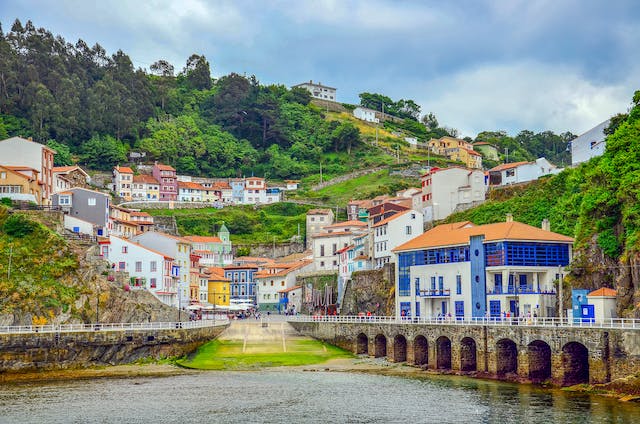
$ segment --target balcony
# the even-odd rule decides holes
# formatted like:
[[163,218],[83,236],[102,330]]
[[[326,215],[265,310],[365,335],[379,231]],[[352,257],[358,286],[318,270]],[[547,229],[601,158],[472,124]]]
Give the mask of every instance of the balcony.
[[448,289],[429,289],[425,290],[420,290],[419,292],[419,296],[422,297],[428,298],[441,297],[450,297],[450,290]]
[[522,295],[536,294],[541,295],[556,295],[555,289],[546,290],[548,289],[535,288],[531,286],[525,287],[520,287],[516,289],[512,287],[504,291],[500,289],[496,290],[487,290],[487,295],[502,295],[510,297]]

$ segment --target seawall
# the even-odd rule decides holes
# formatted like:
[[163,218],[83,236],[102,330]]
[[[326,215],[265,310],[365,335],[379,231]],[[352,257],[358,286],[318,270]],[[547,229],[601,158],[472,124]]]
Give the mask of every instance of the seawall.
[[226,329],[228,325],[184,329],[135,329],[37,333],[15,334],[0,334],[0,372],[16,372],[42,370],[54,370],[72,368],[80,368],[103,365],[117,365],[130,363],[143,358],[159,358],[185,355],[194,351],[203,344],[215,338]]

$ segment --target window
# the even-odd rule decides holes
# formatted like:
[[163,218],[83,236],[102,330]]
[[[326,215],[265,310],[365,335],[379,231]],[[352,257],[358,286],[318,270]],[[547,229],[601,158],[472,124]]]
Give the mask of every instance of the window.
[[142,261],[136,261],[135,264],[135,272],[142,272]]
[[456,275],[456,293],[457,295],[461,295],[462,290],[461,283],[461,277],[460,275]]
[[325,262],[323,261],[320,262],[320,267],[324,267],[325,266]]
[[410,226],[406,226],[406,235],[411,235],[412,233],[412,227]]
[[0,172],[0,179],[6,179],[6,172]]
[[118,267],[120,271],[124,270],[126,265],[125,262],[119,262]]
[[333,243],[332,248],[332,255],[335,255],[337,251],[337,244],[335,243]]
[[462,319],[464,316],[464,302],[462,301],[455,301],[455,313],[456,319]]
[[337,266],[337,261],[334,260],[333,262],[333,266]]
[[325,249],[324,245],[320,245],[320,256],[325,256]]
[[285,286],[285,282],[283,280],[281,283],[282,288],[283,287]]
[[151,261],[150,264],[150,272],[156,272],[157,270],[157,262],[155,261]]
[[128,246],[122,246],[122,253],[126,253],[124,254],[128,253]]
[[95,206],[96,204],[96,198],[88,198],[88,206]]
[[510,169],[506,171],[506,177],[514,177],[515,175],[515,169]]
[[152,288],[156,288],[157,286],[157,279],[155,278],[151,278],[150,281],[150,287]]

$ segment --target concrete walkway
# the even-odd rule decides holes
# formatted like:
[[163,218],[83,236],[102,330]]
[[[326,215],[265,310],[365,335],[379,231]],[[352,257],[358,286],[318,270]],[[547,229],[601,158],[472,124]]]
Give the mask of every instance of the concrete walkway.
[[250,348],[255,348],[261,346],[272,346],[275,344],[281,345],[284,352],[287,352],[287,342],[294,339],[306,339],[309,337],[301,336],[287,321],[276,319],[280,317],[274,317],[261,320],[256,320],[252,318],[241,320],[232,320],[230,326],[217,338],[222,341],[243,341],[243,352],[245,352]]

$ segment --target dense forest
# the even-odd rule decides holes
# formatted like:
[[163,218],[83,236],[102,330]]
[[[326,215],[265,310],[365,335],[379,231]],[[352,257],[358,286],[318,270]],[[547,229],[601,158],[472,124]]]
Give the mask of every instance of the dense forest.
[[[18,135],[49,144],[57,151],[56,162],[61,165],[77,162],[91,169],[109,169],[115,164],[129,162],[128,155],[132,151],[145,153],[145,161],[158,160],[175,166],[180,173],[221,177],[253,174],[273,178],[297,178],[318,173],[321,162],[326,174],[341,174],[357,168],[387,163],[394,160],[377,147],[366,143],[358,128],[352,122],[328,118],[322,109],[311,103],[310,93],[300,88],[290,89],[282,85],[262,85],[255,76],[244,76],[233,73],[214,80],[211,76],[211,64],[204,55],[192,54],[183,69],[178,71],[164,59],[151,64],[149,71],[135,68],[131,59],[122,50],[110,55],[98,44],[89,47],[82,39],[73,44],[28,21],[24,25],[17,19],[6,34],[0,25],[0,139]],[[387,129],[416,137],[421,141],[445,135],[457,135],[456,129],[440,126],[433,112],[420,117],[420,106],[410,99],[393,100],[381,94],[361,93],[361,105],[401,118],[384,124]],[[542,155],[559,164],[568,163],[567,142],[574,136],[570,133],[563,134],[522,132],[515,138],[499,131],[479,133],[476,140],[494,143],[509,161],[530,160]]]
[[565,234],[576,238],[574,261],[570,281],[574,287],[596,289],[603,285],[617,289],[620,300],[619,313],[623,316],[640,317],[640,202],[640,98],[640,91],[636,91],[632,100],[632,107],[629,113],[618,115],[607,130],[606,152],[575,168],[567,169],[558,175],[542,179],[525,187],[507,188],[491,194],[492,199],[479,207],[450,216],[448,222],[467,220],[480,224],[502,221],[507,213],[512,213],[516,220],[537,226],[546,218],[551,220],[551,230]]

